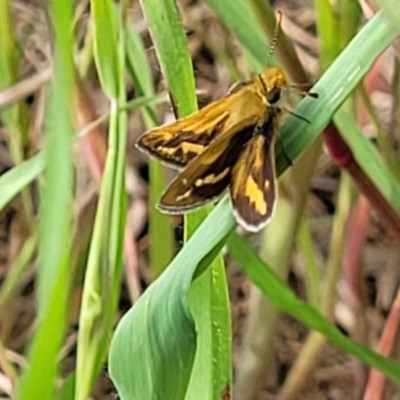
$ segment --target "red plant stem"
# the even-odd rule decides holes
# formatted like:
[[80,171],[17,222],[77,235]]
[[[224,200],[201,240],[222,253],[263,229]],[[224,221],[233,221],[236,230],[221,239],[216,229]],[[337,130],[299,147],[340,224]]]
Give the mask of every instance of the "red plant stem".
[[[343,275],[346,286],[346,290],[345,294],[347,302],[351,308],[354,318],[351,331],[351,336],[360,343],[366,344],[368,341],[368,324],[365,313],[365,289],[362,276],[363,270],[361,262],[367,236],[367,228],[369,223],[371,211],[371,205],[364,195],[361,194],[358,198],[356,203],[352,209],[347,225],[345,243],[345,247],[343,253]],[[366,383],[368,376],[368,369],[361,361],[356,361],[353,369],[355,381],[356,393],[360,394],[364,392]],[[358,394],[356,398],[361,398]]]
[[351,175],[361,191],[366,197],[385,225],[392,233],[400,243],[400,219],[397,213],[377,189],[374,184],[361,168],[355,159],[351,150],[347,144],[340,135],[335,125],[331,122],[325,129],[323,135],[326,146],[331,156],[335,163]]
[[[389,356],[391,353],[397,338],[397,334],[400,321],[400,289],[397,293],[396,297],[385,324],[378,347],[378,352],[384,356]],[[384,393],[385,379],[384,375],[380,372],[373,369],[370,372],[364,396],[363,400],[375,400],[383,398]]]
[[[99,126],[80,139],[80,144],[87,163],[95,178],[99,183],[101,181],[104,169],[107,150],[106,135],[103,126]],[[77,131],[78,131],[96,119],[96,115],[91,102],[84,88],[78,86],[76,93],[76,101],[75,124]]]
[[359,268],[366,240],[367,233],[367,229],[369,222],[369,218],[371,209],[370,204],[364,195],[361,195],[358,199],[351,213],[348,223],[346,238],[346,245],[343,256],[343,270],[346,282],[350,291],[348,293],[350,304],[353,308],[359,308],[363,302],[361,293],[362,293],[360,272]]

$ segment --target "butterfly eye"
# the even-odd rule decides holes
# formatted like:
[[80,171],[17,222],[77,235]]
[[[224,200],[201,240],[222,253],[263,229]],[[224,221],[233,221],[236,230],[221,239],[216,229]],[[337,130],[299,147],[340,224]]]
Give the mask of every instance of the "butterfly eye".
[[277,87],[273,87],[270,91],[267,92],[267,101],[271,104],[277,103],[279,101],[280,97],[281,88]]

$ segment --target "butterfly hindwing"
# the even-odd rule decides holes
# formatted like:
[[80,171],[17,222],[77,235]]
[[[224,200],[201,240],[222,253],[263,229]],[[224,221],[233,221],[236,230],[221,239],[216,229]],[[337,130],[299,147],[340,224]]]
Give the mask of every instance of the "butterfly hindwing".
[[259,132],[256,133],[246,145],[233,167],[230,187],[231,199],[234,212],[237,219],[248,231],[258,231],[267,224],[272,215],[274,209],[276,197],[276,193],[275,170],[273,144],[276,129],[273,118],[258,128]]

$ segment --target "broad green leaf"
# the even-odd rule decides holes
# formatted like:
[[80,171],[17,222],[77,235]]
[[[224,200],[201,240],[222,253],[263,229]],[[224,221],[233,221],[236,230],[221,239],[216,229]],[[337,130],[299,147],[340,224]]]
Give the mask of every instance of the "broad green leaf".
[[120,322],[113,338],[110,351],[110,374],[122,399],[150,398],[167,400],[172,399],[176,400],[185,398],[196,350],[196,333],[193,319],[187,305],[188,293],[193,277],[198,269],[203,270],[210,263],[222,246],[226,237],[235,226],[228,204],[228,200],[224,199],[215,209],[215,219],[202,224],[185,245],[184,249],[175,258],[168,268],[150,287]]

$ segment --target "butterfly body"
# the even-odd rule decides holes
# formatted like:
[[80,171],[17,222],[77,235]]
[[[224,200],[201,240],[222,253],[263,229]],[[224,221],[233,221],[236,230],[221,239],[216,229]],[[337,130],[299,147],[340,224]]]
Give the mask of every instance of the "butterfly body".
[[273,67],[265,70],[263,74],[255,76],[252,80],[241,84],[225,97],[210,104],[199,111],[170,124],[153,129],[139,138],[137,146],[144,151],[169,165],[183,170],[169,186],[163,195],[158,206],[160,210],[170,213],[181,213],[189,211],[208,202],[217,200],[229,188],[234,213],[239,223],[251,231],[257,231],[267,224],[272,215],[276,199],[275,173],[273,143],[278,127],[278,117],[280,110],[277,104],[282,90],[288,86],[284,73],[280,68]]

